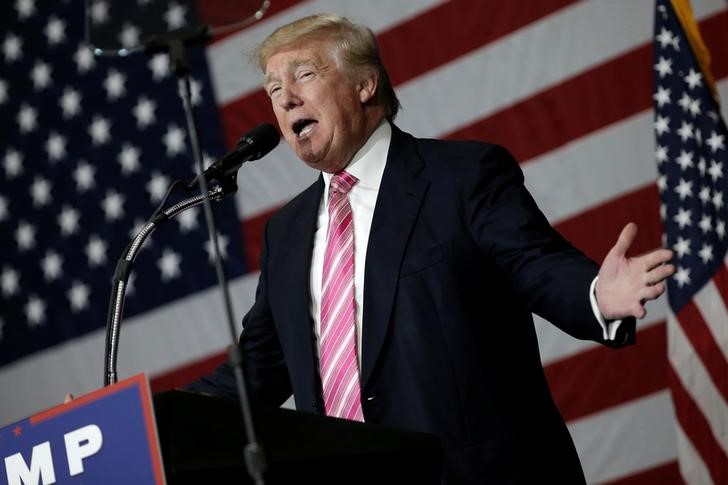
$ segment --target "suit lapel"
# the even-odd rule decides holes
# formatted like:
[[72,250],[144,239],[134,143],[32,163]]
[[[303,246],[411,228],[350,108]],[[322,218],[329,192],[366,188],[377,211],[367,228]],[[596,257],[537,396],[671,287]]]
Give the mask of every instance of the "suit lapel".
[[364,389],[372,374],[386,337],[390,322],[390,318],[397,288],[400,268],[405,249],[425,195],[429,182],[415,177],[422,168],[422,162],[417,153],[414,139],[393,126],[392,139],[373,217],[367,252],[364,286],[361,384]]

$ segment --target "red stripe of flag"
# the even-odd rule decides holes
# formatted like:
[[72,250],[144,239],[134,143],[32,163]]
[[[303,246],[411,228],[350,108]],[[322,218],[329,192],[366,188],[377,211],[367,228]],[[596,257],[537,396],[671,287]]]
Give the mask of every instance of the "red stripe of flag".
[[682,485],[685,483],[680,473],[677,461],[674,461],[655,467],[615,480],[603,483],[601,485],[641,485],[648,484],[671,485]]

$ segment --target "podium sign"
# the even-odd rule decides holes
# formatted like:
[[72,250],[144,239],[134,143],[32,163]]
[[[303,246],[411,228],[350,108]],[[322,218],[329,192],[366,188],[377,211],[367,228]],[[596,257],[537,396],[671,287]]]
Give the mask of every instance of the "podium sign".
[[107,485],[160,485],[165,483],[148,382],[143,373],[93,392],[66,404],[60,405],[0,429],[0,485],[29,485],[99,483]]

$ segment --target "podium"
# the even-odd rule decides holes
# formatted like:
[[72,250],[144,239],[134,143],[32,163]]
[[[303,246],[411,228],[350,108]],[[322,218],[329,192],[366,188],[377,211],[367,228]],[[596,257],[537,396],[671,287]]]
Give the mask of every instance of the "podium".
[[[439,484],[442,455],[439,439],[433,435],[303,413],[285,409],[253,407],[257,437],[267,458],[266,484],[353,484],[402,483]],[[237,401],[181,391],[170,391],[154,396],[153,400],[167,483],[171,485],[210,483],[252,483],[245,467],[243,452],[244,443],[242,419]]]

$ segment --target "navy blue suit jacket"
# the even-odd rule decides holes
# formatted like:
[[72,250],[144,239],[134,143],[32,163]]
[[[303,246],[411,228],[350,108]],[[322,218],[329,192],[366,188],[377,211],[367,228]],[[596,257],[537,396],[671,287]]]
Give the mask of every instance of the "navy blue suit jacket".
[[[536,312],[576,338],[602,341],[602,331],[591,310],[587,291],[599,268],[553,230],[524,187],[521,168],[504,148],[492,144],[417,139],[395,128],[372,222],[365,268],[361,379],[365,421],[437,434],[445,447],[444,480],[450,483],[579,483],[585,481],[574,446],[551,396],[541,364],[531,312]],[[244,354],[246,379],[253,398],[265,404],[280,405],[293,392],[298,410],[320,414],[323,404],[309,305],[309,276],[315,223],[324,185],[321,178],[274,215],[267,225],[255,303],[244,320],[240,344]],[[197,389],[220,394],[234,393],[234,382],[226,365],[196,384]],[[622,323],[616,346],[633,341],[634,319]]]

